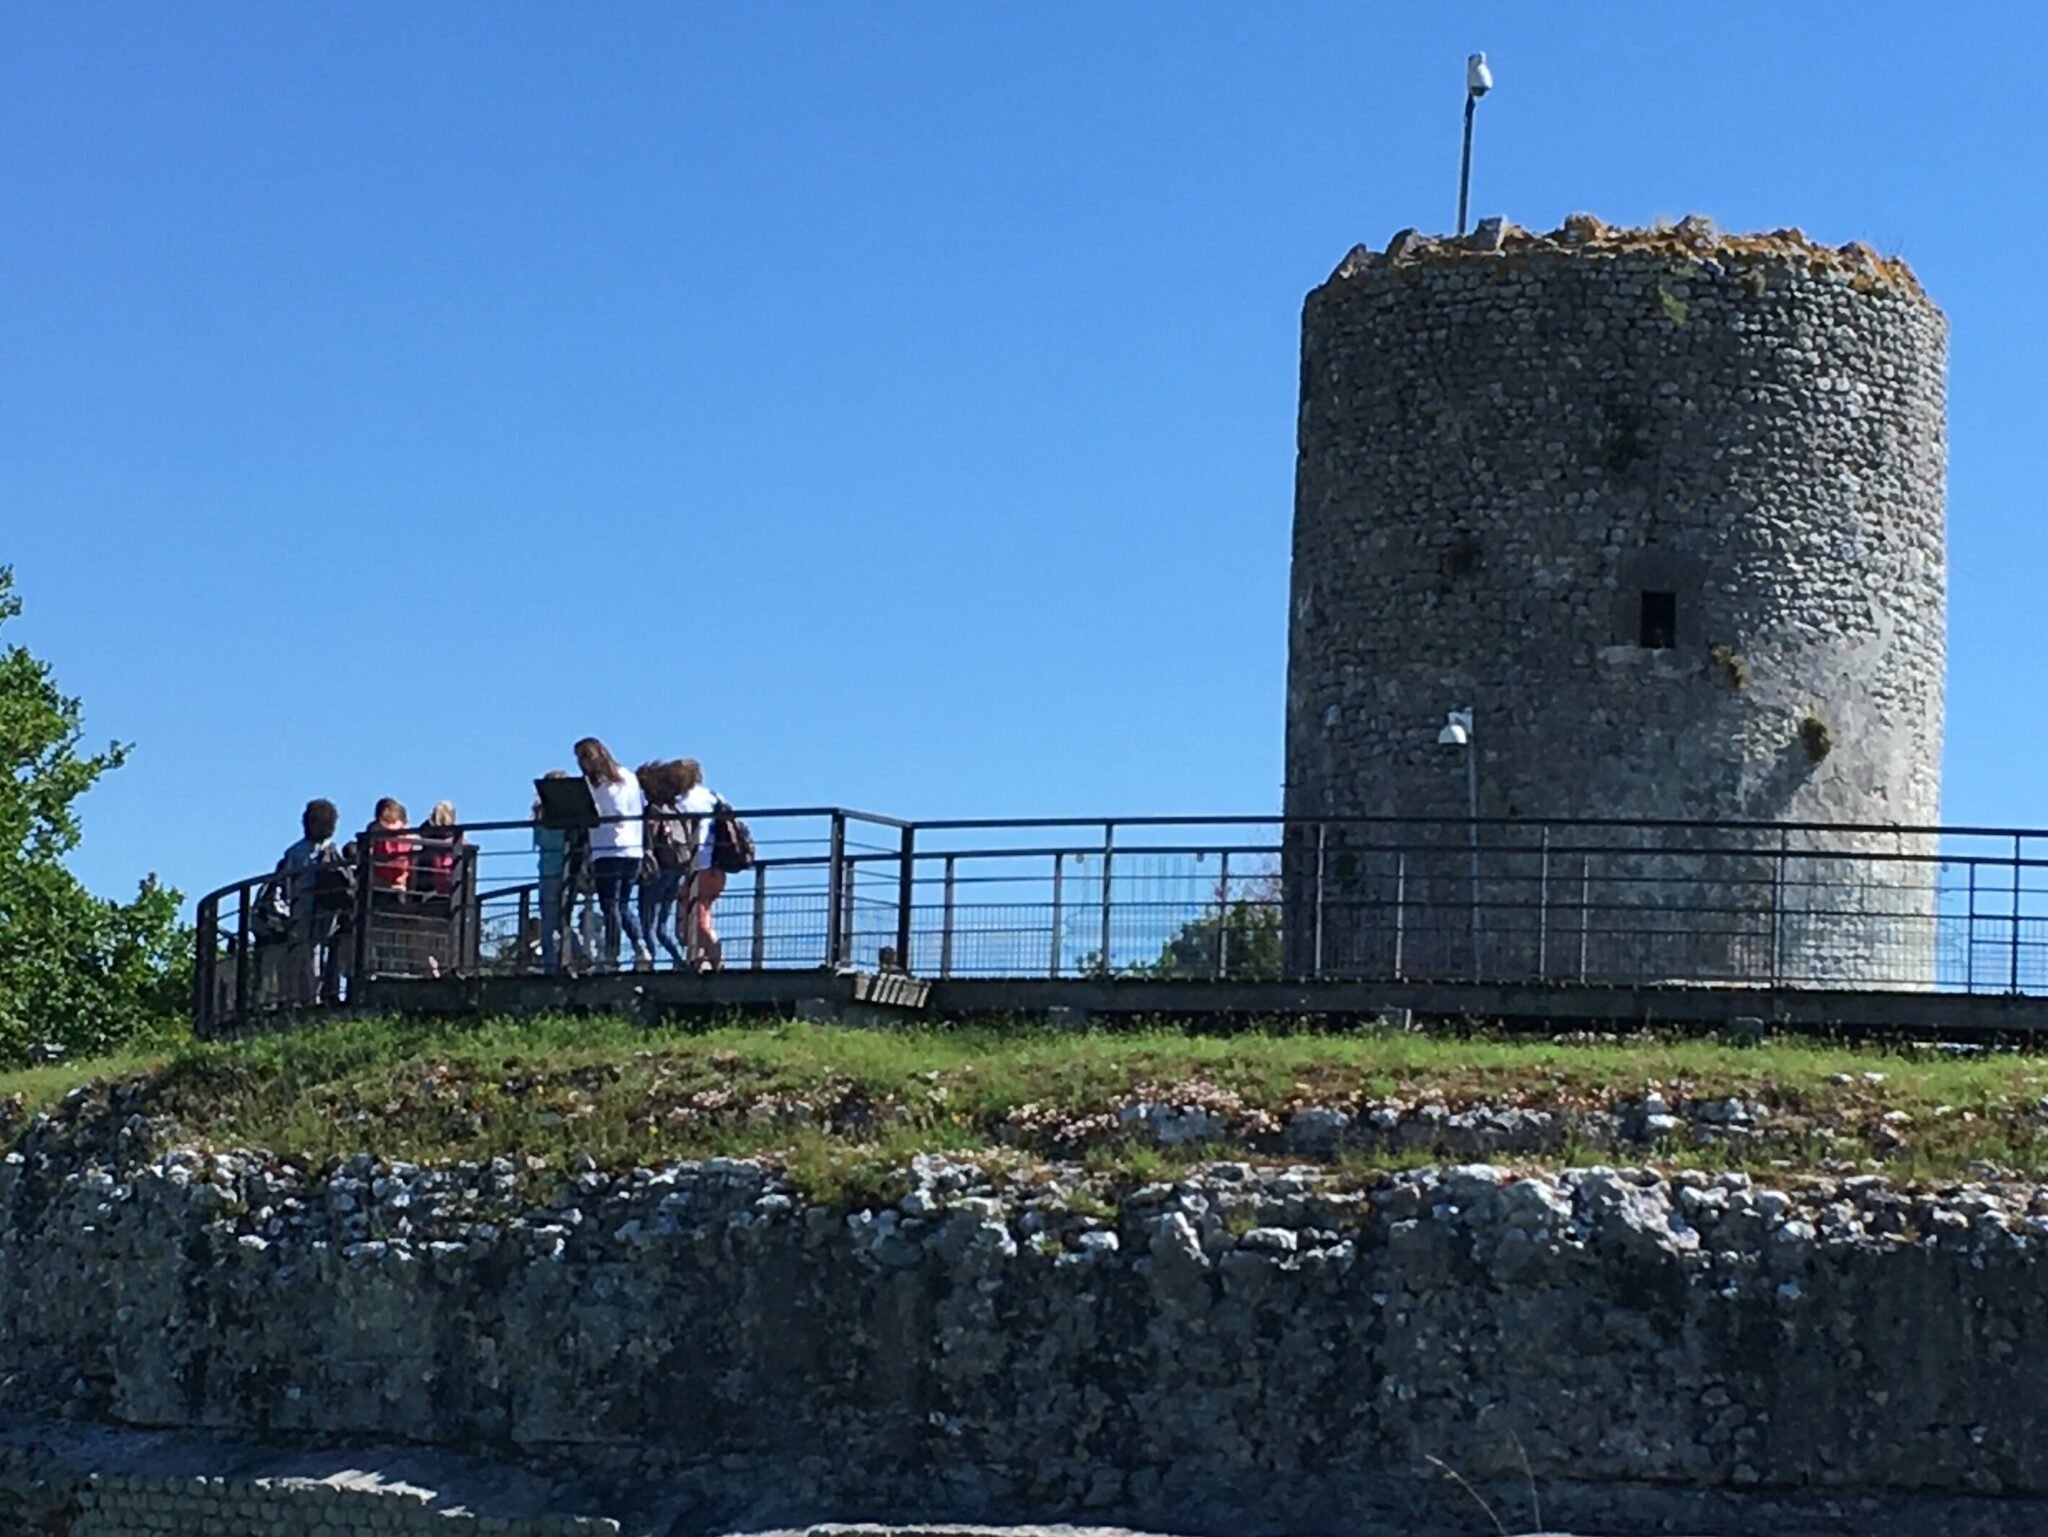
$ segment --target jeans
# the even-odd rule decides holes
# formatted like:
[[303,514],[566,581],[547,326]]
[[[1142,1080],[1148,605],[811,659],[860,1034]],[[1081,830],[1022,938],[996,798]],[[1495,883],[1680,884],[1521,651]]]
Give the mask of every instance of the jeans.
[[632,897],[640,862],[636,857],[603,857],[592,861],[593,881],[603,914],[605,954],[614,965],[618,961],[621,927],[637,951],[646,948]]
[[675,936],[674,919],[676,903],[684,872],[679,869],[661,869],[653,880],[640,887],[639,917],[645,943],[651,950],[657,940],[678,967],[685,965],[685,955]]
[[543,971],[552,974],[559,969],[562,938],[562,901],[564,880],[561,874],[541,874],[539,885],[540,958]]
[[317,911],[309,895],[294,913],[291,943],[292,949],[287,978],[287,1001],[333,1003],[340,1000],[339,914]]

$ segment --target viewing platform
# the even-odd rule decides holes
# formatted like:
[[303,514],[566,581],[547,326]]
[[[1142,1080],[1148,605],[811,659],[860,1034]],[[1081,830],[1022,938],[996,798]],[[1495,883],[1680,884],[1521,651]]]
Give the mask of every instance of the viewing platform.
[[233,1034],[332,1010],[440,1013],[599,1009],[629,1012],[926,1013],[936,1018],[1054,1012],[1056,1018],[1473,1017],[1562,1028],[1745,1022],[1957,1037],[2033,1033],[2048,1027],[2048,830],[1749,823],[1234,817],[1023,818],[913,822],[841,807],[746,811],[758,851],[714,903],[723,966],[701,971],[688,951],[650,940],[651,961],[626,944],[609,956],[595,897],[569,874],[552,965],[540,928],[544,901],[530,821],[469,823],[402,889],[359,848],[346,892],[286,933],[261,931],[269,874],[246,877],[205,896],[198,905],[194,1027],[200,1035]]

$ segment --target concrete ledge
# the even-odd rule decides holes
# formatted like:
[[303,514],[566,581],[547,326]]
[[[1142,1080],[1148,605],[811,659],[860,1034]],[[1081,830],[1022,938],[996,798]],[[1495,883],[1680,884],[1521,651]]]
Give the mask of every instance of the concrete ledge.
[[940,1017],[1067,1009],[1096,1016],[1321,1016],[1341,1020],[1377,1019],[1402,1010],[1422,1020],[1474,1019],[1551,1027],[1627,1027],[1662,1024],[1721,1026],[1746,1018],[1774,1025],[1958,1038],[2048,1032],[2048,997],[1920,992],[1643,986],[1335,981],[1279,982],[1119,979],[953,979],[934,983],[927,1008]]
[[[1473,1019],[1534,1028],[1630,1028],[1648,1025],[1722,1027],[1755,1020],[1763,1026],[1961,1040],[2048,1034],[2048,996],[1907,991],[1654,985],[1630,986],[1450,982],[1161,980],[1134,978],[915,978],[907,975],[815,970],[728,971],[707,975],[655,971],[578,977],[493,976],[380,980],[366,985],[360,1002],[328,1016],[357,1012],[452,1015],[597,1010],[640,1016],[754,1014],[862,1024],[919,1014],[939,1020],[1029,1014],[1075,1024],[1133,1018],[1207,1019],[1322,1018],[1337,1023]],[[320,1015],[274,1016],[254,1020],[250,1029],[278,1028]]]

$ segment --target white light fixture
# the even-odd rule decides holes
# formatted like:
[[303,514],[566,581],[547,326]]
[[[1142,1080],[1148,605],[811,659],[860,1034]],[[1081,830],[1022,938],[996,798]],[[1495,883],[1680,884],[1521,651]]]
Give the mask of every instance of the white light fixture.
[[1481,875],[1478,828],[1477,755],[1474,739],[1474,707],[1468,706],[1450,710],[1437,738],[1438,745],[1461,749],[1464,760],[1468,806],[1467,828],[1470,865],[1470,915],[1473,975],[1475,982],[1484,975],[1484,958],[1480,895]]
[[1458,205],[1457,234],[1462,237],[1466,233],[1474,111],[1477,101],[1492,88],[1493,79],[1483,51],[1468,55],[1466,75],[1467,96],[1464,109],[1463,147],[1461,157]]

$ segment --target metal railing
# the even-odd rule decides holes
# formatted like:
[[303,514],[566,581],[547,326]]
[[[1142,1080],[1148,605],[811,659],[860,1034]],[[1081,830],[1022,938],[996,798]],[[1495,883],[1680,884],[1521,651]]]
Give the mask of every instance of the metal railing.
[[430,875],[394,886],[363,839],[346,894],[302,891],[286,931],[264,933],[266,874],[224,886],[199,903],[195,1020],[201,1031],[235,1026],[265,1011],[345,1002],[379,979],[691,968],[717,960],[726,970],[897,969],[936,979],[1137,976],[1239,981],[1344,979],[2048,993],[2048,832],[2014,829],[1653,821],[1233,817],[907,821],[835,807],[745,812],[758,846],[753,867],[731,874],[711,908],[722,954],[691,949],[694,912],[687,887],[640,954],[623,937],[612,947],[599,898],[587,880],[542,878],[529,822],[466,824]]

